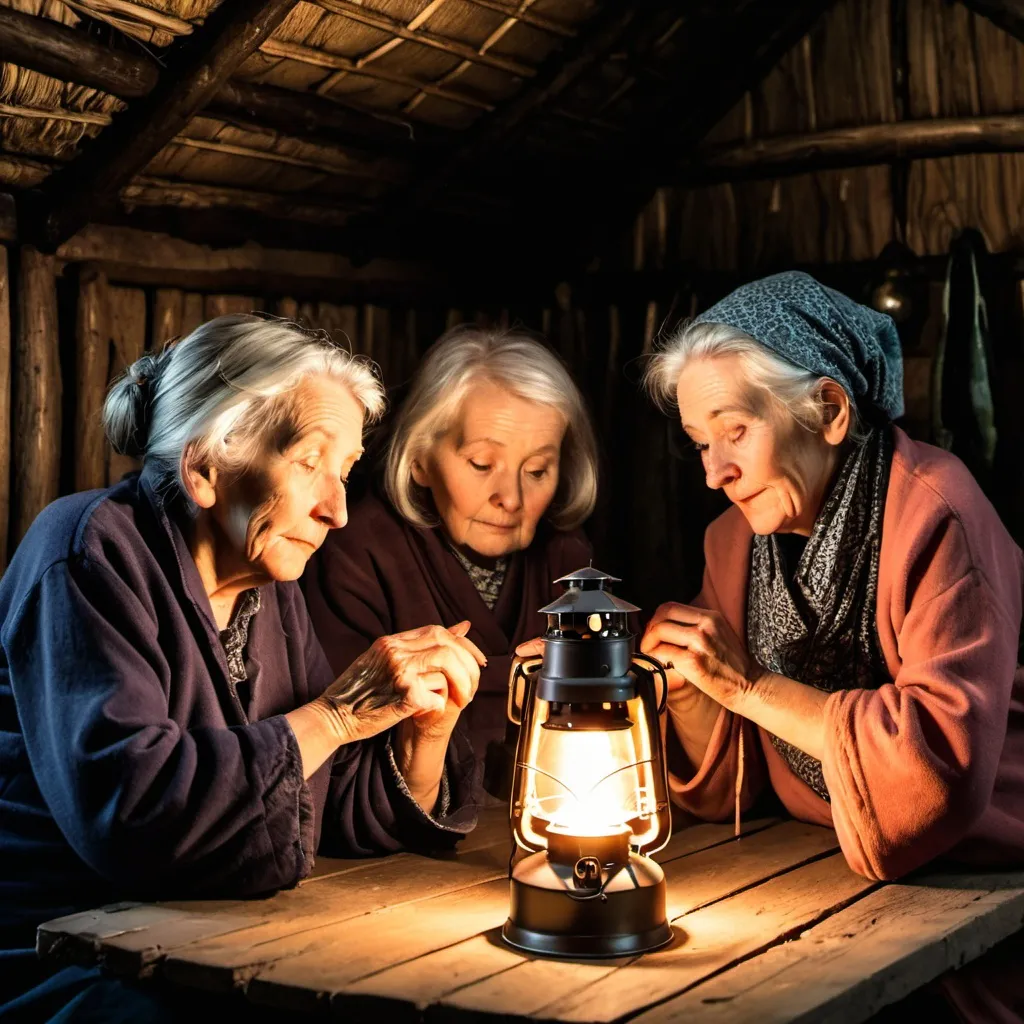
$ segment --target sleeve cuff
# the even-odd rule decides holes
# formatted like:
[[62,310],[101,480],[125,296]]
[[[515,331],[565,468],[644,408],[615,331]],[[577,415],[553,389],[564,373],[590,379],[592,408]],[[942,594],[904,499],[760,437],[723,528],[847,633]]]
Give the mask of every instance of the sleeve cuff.
[[430,825],[444,832],[462,835],[465,830],[448,825],[443,821],[449,814],[451,798],[447,765],[443,768],[438,797],[433,814],[427,813],[413,797],[403,776],[398,767],[390,737],[385,744],[386,753],[393,779],[399,791],[414,811]]

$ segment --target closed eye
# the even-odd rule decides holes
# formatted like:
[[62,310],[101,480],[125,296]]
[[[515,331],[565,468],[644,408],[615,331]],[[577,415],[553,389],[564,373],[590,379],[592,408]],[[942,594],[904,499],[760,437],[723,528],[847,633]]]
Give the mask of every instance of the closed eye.
[[468,460],[471,467],[479,472],[485,472],[490,470],[490,465],[484,464],[479,464],[471,459]]
[[549,469],[545,468],[537,470],[531,470],[527,471],[528,475],[535,480],[542,480],[547,474]]
[[701,453],[705,452],[709,450],[709,444],[693,441],[692,443],[695,450]]

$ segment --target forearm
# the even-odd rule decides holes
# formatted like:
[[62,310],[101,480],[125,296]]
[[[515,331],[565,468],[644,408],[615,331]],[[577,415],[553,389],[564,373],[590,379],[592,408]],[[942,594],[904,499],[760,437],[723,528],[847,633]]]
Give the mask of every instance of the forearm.
[[302,761],[303,778],[307,780],[332,756],[345,740],[341,732],[341,725],[337,711],[324,702],[317,700],[300,707],[284,715],[295,737]]
[[398,768],[413,798],[425,813],[432,816],[438,800],[449,740],[448,732],[438,736],[423,735],[417,732],[413,723],[408,720],[401,724],[396,732],[396,740],[394,752]]
[[752,685],[736,693],[728,702],[729,709],[755,723],[774,735],[820,761],[824,758],[825,740],[825,705],[829,697],[828,693],[779,674],[766,672]]

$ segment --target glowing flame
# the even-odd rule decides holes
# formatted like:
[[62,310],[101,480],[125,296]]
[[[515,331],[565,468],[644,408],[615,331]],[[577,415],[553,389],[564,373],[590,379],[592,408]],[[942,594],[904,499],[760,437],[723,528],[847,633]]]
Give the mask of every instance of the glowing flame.
[[648,792],[641,782],[641,768],[632,729],[602,731],[541,729],[537,729],[535,749],[531,761],[532,790],[527,797],[527,806],[534,816],[547,820],[552,828],[573,835],[603,835],[618,831],[630,820],[649,814],[652,809]]

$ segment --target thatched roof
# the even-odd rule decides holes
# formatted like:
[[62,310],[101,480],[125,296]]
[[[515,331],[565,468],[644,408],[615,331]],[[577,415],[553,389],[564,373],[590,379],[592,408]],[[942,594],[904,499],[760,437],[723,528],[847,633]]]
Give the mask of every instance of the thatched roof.
[[157,227],[215,243],[255,238],[359,253],[452,255],[487,241],[499,253],[511,235],[530,242],[541,260],[553,252],[587,251],[595,219],[610,225],[634,212],[670,166],[677,166],[712,126],[817,19],[829,0],[696,0],[684,4],[658,0],[299,0],[29,0],[0,1],[0,187],[19,194],[19,232],[51,249],[89,219]]

